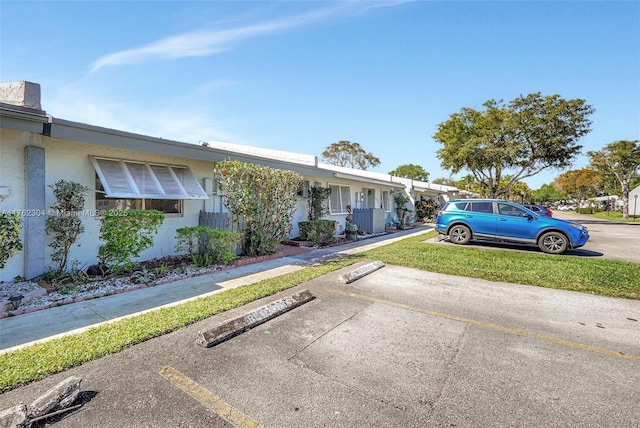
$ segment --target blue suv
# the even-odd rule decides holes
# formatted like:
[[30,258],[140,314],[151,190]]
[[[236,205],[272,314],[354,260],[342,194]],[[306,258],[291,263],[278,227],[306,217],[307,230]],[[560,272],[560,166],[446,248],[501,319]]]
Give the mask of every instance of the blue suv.
[[466,200],[456,200],[447,202],[438,213],[436,221],[436,229],[441,234],[448,235],[450,241],[456,244],[467,244],[473,239],[537,245],[543,252],[553,254],[561,254],[569,248],[578,248],[583,246],[589,238],[588,229],[581,224],[540,215],[520,205],[506,201],[493,199],[470,199]]

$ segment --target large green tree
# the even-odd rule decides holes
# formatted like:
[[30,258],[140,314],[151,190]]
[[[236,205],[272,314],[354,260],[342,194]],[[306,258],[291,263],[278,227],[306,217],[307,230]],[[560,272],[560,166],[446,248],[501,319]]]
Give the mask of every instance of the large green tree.
[[366,170],[370,167],[374,167],[380,164],[380,159],[370,153],[368,153],[361,147],[359,143],[342,140],[327,147],[321,157],[329,163],[337,166],[348,167],[362,170]]
[[[539,92],[525,96],[521,96],[507,103],[500,101],[490,100],[483,104],[484,109],[463,108],[460,112],[452,114],[448,120],[440,124],[433,138],[443,146],[437,153],[443,167],[454,174],[467,169],[492,198],[509,194],[511,187],[524,178],[535,175],[548,168],[567,168],[583,148],[577,141],[590,131],[591,122],[588,118],[595,110],[582,99],[565,100],[558,95],[543,96]],[[512,175],[506,186],[500,185],[504,175]]]
[[421,166],[413,164],[404,164],[389,172],[390,175],[397,177],[412,179],[418,181],[427,182],[429,177],[429,173]]
[[621,195],[623,202],[623,218],[628,218],[629,214],[629,199],[630,185],[638,176],[640,168],[640,145],[638,140],[621,140],[609,144],[599,151],[589,151],[588,155],[591,159],[591,167],[603,174],[606,177],[614,177],[621,187]]

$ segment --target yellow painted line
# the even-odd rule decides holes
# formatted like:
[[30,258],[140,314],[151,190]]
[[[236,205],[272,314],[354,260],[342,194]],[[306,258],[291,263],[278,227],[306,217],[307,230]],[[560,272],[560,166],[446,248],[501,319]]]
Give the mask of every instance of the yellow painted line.
[[244,414],[227,403],[219,397],[202,387],[197,383],[168,365],[157,370],[157,373],[164,377],[171,383],[180,389],[207,408],[211,410],[235,427],[240,428],[264,428],[264,426]]
[[346,296],[360,299],[422,313],[433,316],[448,319],[503,332],[532,338],[561,345],[620,358],[627,359],[633,361],[640,362],[640,356],[633,355],[597,347],[544,335],[485,322],[461,317],[453,315],[429,310],[400,303],[359,294],[336,289],[329,289],[328,291]]

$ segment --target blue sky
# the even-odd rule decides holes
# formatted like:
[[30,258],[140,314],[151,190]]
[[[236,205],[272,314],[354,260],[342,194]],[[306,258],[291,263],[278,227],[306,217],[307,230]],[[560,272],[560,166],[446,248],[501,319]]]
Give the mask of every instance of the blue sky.
[[[42,84],[42,108],[55,117],[191,143],[214,140],[317,155],[339,139],[355,142],[381,159],[381,166],[371,170],[386,173],[405,163],[422,165],[433,179],[447,176],[435,154],[441,146],[432,139],[438,125],[463,107],[481,108],[488,99],[508,100],[534,92],[584,99],[595,108],[591,133],[579,141],[586,151],[599,149],[616,139],[640,139],[640,2],[553,1],[447,2],[417,1],[198,1],[36,2],[32,1],[0,1],[0,81],[26,80]],[[560,172],[551,169],[525,181],[534,189],[553,180]],[[585,167],[589,158],[580,156],[573,168]]]

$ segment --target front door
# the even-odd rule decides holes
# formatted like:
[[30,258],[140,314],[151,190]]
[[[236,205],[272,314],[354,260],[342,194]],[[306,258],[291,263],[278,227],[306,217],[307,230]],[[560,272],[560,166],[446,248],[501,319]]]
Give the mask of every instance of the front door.
[[375,198],[375,189],[364,188],[362,189],[364,196],[364,201],[362,204],[361,208],[374,208],[376,207]]

